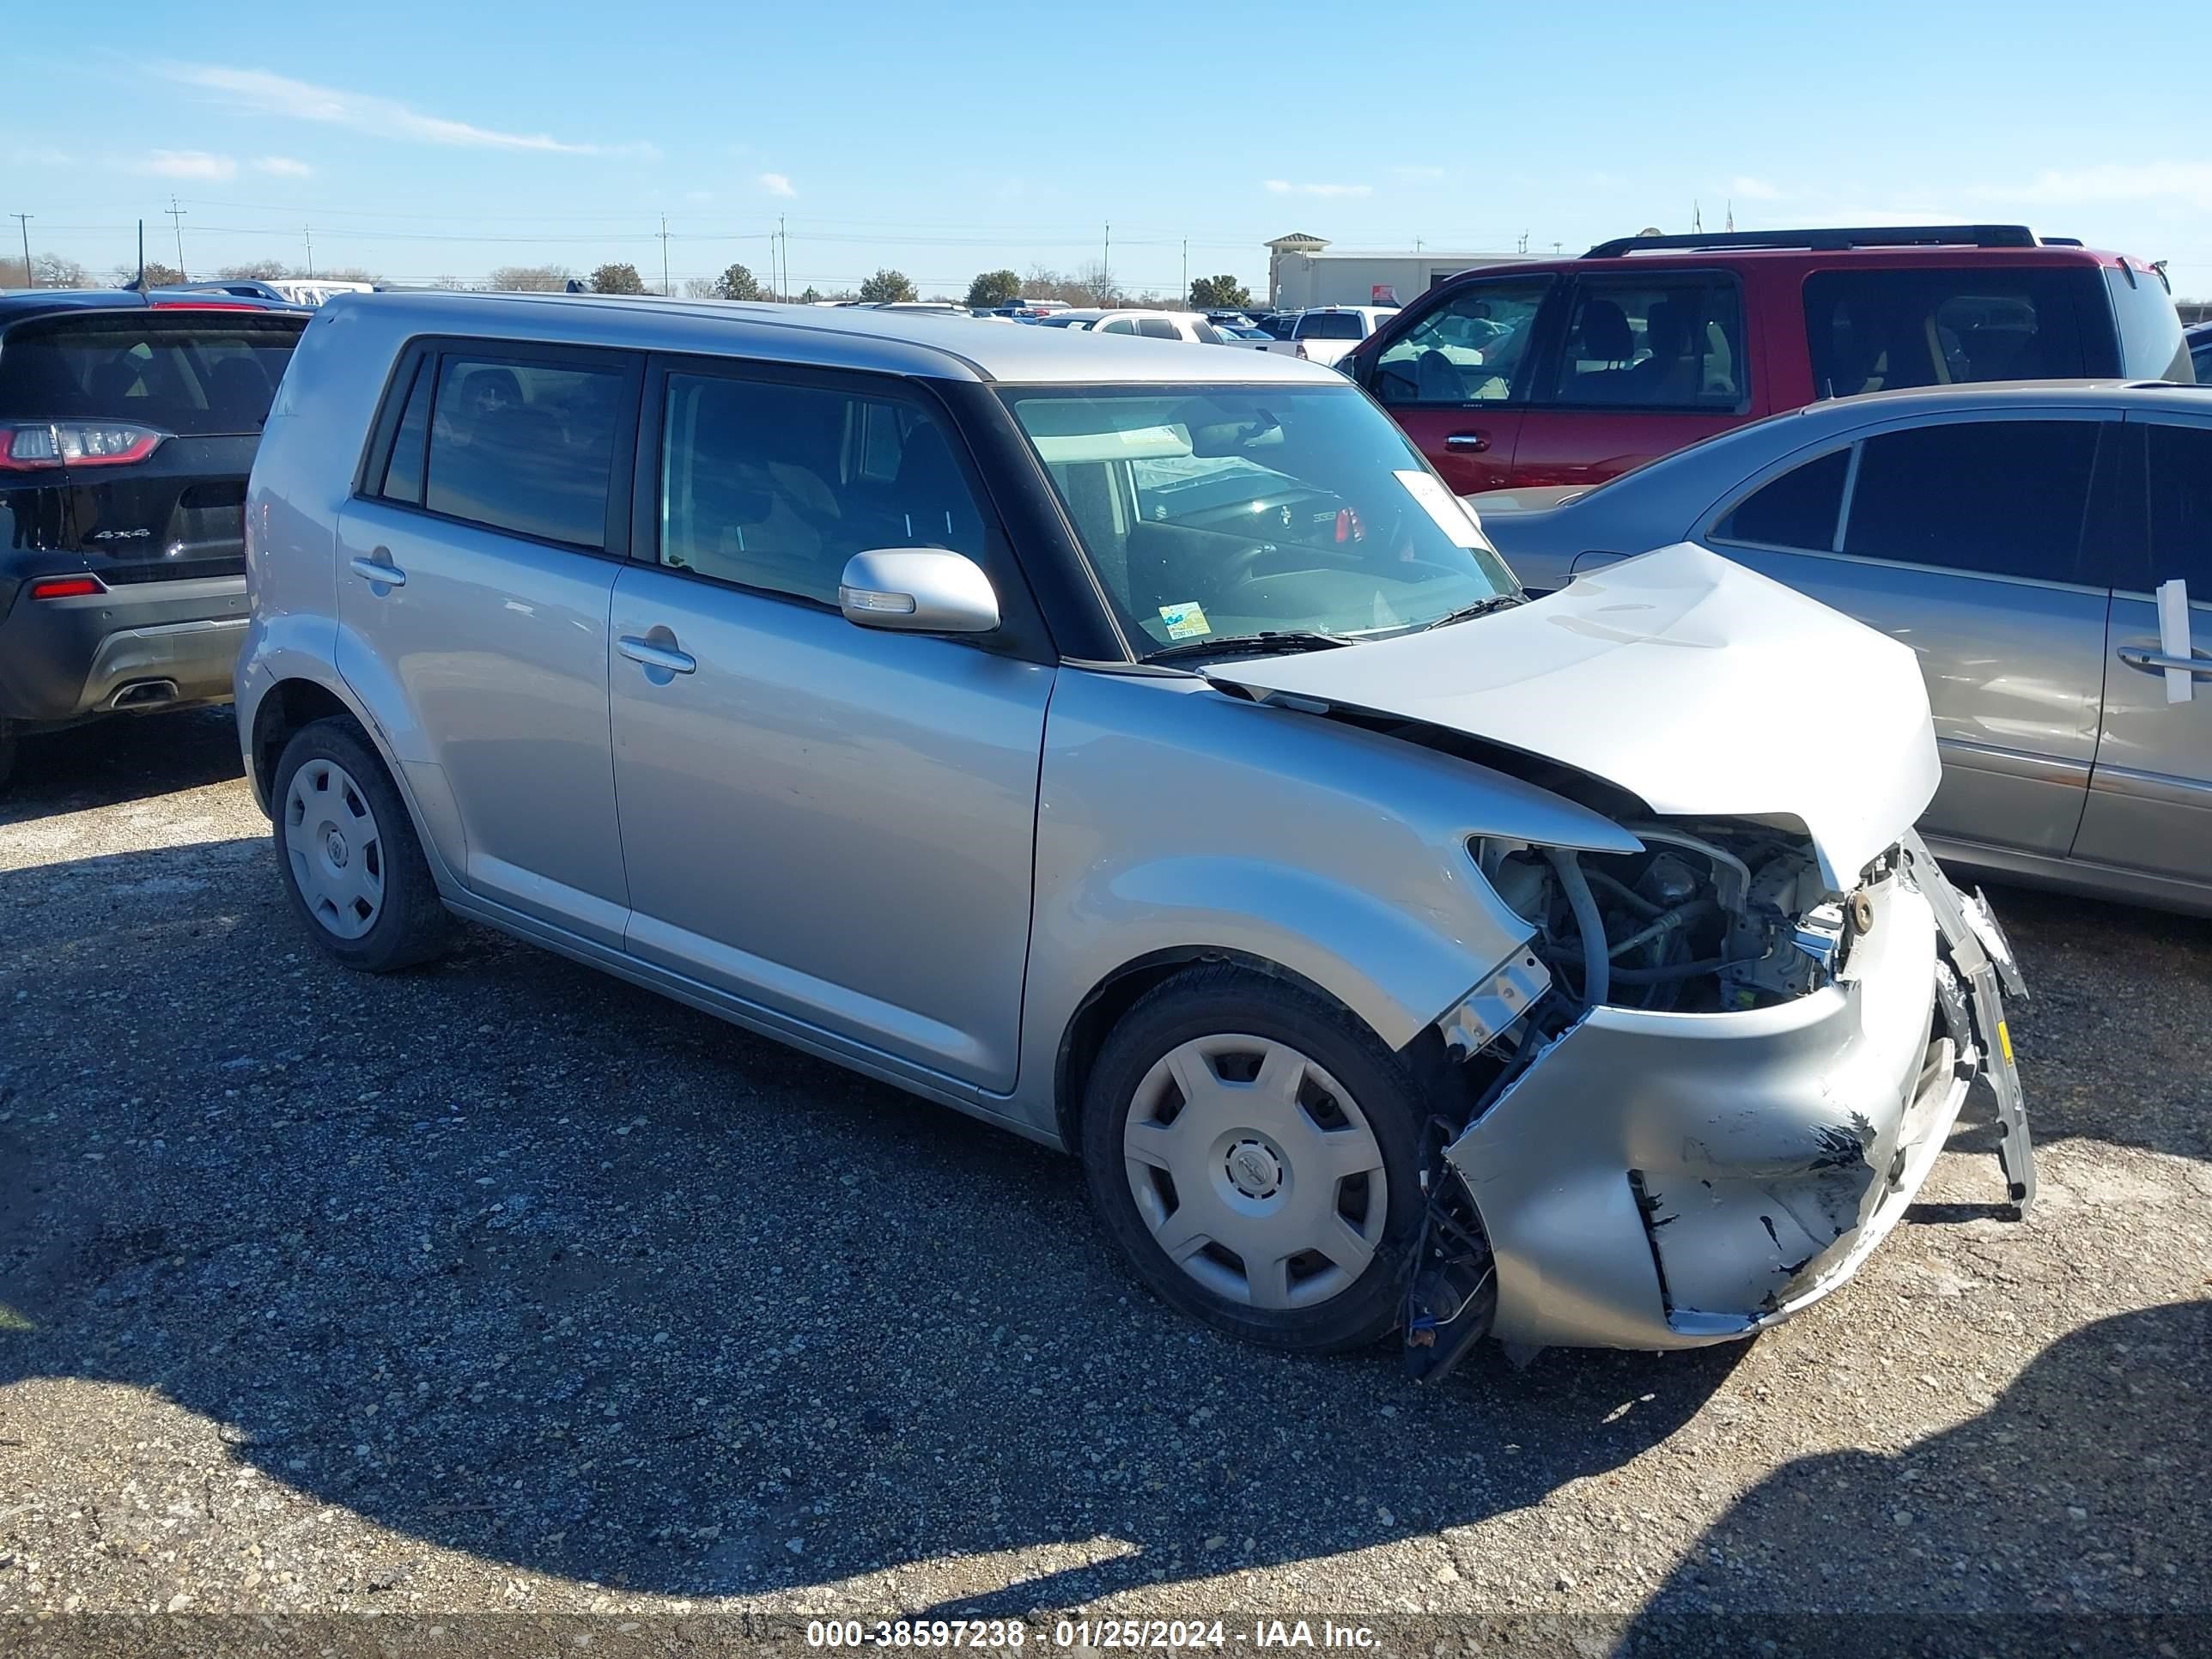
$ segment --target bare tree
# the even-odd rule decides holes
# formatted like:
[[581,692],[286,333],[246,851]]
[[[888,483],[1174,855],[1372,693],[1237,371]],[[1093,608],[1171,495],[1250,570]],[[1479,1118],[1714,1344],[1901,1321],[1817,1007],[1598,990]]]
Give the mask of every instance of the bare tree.
[[282,260],[264,258],[223,267],[217,272],[221,279],[230,281],[272,281],[289,277],[295,274],[290,267]]
[[501,266],[489,273],[489,284],[494,289],[506,291],[561,292],[577,274],[568,267],[556,264],[534,266]]

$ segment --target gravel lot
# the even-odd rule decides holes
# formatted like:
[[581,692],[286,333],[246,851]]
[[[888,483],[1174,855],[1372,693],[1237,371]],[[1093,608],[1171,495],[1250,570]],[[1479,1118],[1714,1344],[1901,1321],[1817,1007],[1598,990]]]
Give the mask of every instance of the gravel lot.
[[1912,1217],[1848,1291],[1750,1346],[1675,1356],[1546,1354],[1524,1372],[1486,1350],[1437,1389],[1408,1385],[1387,1351],[1317,1363],[1249,1352],[1175,1318],[1122,1278],[1086,1212],[1073,1164],[486,932],[432,969],[372,982],[323,964],[288,915],[225,713],[149,719],[27,744],[20,785],[0,805],[0,1614],[64,1611],[1000,1613],[1080,1607],[1176,1616],[1600,1615],[1648,1631],[1706,1608],[2203,1613],[2208,1594],[2208,1264],[2212,1262],[2212,924],[2015,891],[1996,893],[2037,995],[2013,1020],[2040,1143],[2043,1200],[2029,1223],[2008,1224],[1986,1123],[1963,1125]]

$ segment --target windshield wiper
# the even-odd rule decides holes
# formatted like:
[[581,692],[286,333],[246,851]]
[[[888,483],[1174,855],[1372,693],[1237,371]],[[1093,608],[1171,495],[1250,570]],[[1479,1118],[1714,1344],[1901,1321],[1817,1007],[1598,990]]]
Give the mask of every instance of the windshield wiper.
[[1515,606],[1524,602],[1523,595],[1496,593],[1449,612],[1413,631],[1426,631],[1477,617],[1505,608]]
[[1219,639],[1195,639],[1173,643],[1146,654],[1143,661],[1159,662],[1205,655],[1224,655],[1247,653],[1293,652],[1334,647],[1357,643],[1351,636],[1319,630],[1300,629],[1270,631]]

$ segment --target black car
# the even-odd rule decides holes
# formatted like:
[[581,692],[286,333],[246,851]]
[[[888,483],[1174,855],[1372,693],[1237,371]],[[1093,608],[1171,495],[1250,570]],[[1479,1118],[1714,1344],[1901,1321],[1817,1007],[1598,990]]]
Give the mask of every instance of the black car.
[[2201,384],[2212,384],[2212,321],[2197,323],[2185,331],[2197,381]]
[[243,504],[248,474],[276,388],[309,313],[205,292],[33,291],[0,295],[0,785],[11,769],[19,733],[66,726],[106,714],[149,712],[226,701],[246,618]]

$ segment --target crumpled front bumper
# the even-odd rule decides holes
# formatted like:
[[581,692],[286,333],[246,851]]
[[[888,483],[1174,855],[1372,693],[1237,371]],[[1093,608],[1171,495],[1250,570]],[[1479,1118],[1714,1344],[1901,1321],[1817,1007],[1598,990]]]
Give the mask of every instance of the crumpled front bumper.
[[1985,1079],[1996,1095],[2008,1199],[2023,1211],[2033,1198],[2032,1149],[2001,998],[2018,972],[1986,907],[1954,891],[1916,836],[1907,837],[1901,870],[1866,889],[1875,913],[1834,982],[1789,1004],[1738,1012],[1682,1014],[1599,1006],[1561,1034],[1445,1152],[1475,1204],[1493,1253],[1497,1299],[1492,1333],[1510,1344],[1667,1349],[1744,1337],[1805,1307],[1844,1283],[1901,1218],[1940,1152],[1974,1080]]

